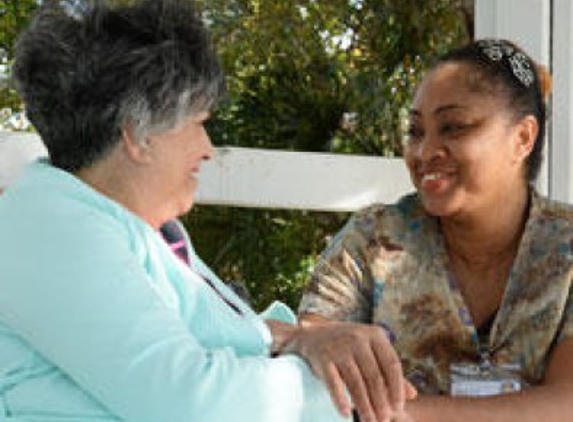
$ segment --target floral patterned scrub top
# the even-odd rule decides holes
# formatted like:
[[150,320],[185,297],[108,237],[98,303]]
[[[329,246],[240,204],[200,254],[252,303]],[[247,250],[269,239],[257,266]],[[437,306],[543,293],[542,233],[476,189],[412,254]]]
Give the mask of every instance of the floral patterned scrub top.
[[402,360],[406,377],[423,393],[447,393],[449,389],[449,368],[451,363],[478,362],[478,351],[485,347],[490,351],[492,362],[500,364],[519,364],[524,381],[533,384],[542,381],[549,354],[556,343],[573,336],[573,207],[553,202],[532,193],[530,213],[515,261],[511,270],[503,298],[489,333],[488,344],[481,344],[460,291],[448,271],[448,258],[440,232],[438,220],[426,214],[415,194],[404,197],[395,205],[375,205],[357,213],[337,235],[318,262],[301,303],[300,312],[318,314],[330,319],[371,322],[384,328]]

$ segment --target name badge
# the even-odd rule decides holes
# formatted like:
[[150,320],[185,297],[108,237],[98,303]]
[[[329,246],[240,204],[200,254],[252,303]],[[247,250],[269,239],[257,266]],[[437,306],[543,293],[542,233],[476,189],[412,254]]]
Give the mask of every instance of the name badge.
[[455,363],[450,366],[450,395],[460,397],[483,397],[518,392],[524,388],[524,384],[520,375],[520,364],[503,364],[499,365],[488,362],[479,364],[465,363]]

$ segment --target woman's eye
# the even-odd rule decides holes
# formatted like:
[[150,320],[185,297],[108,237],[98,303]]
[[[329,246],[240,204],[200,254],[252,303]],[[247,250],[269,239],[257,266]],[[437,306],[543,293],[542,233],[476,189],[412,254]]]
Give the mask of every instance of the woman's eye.
[[448,123],[441,126],[441,132],[445,134],[456,134],[460,133],[464,131],[468,128],[469,125],[458,123]]
[[407,133],[407,138],[408,142],[415,142],[422,138],[423,136],[423,132],[419,127],[415,126],[409,126]]

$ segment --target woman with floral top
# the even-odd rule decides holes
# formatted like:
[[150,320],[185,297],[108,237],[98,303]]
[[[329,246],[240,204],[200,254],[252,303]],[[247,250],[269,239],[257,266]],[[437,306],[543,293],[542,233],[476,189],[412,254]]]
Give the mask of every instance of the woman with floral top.
[[[319,260],[300,307],[306,326],[321,326],[334,319],[370,323],[383,328],[402,362],[404,375],[421,392],[394,421],[480,421],[572,421],[573,413],[573,208],[539,196],[533,187],[541,164],[550,76],[517,46],[505,40],[479,40],[440,57],[417,89],[412,107],[408,142],[405,146],[405,160],[417,192],[391,205],[375,205],[355,214]],[[325,359],[345,351],[338,343],[335,348],[324,341]]]

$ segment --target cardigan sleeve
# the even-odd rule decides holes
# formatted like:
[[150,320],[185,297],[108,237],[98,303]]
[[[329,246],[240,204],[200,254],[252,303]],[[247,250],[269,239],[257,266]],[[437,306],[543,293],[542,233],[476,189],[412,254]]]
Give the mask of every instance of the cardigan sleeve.
[[[83,391],[100,403],[113,415],[127,422],[215,422],[219,421],[252,422],[338,421],[344,419],[337,413],[323,384],[314,377],[305,363],[294,355],[273,359],[266,356],[240,355],[231,347],[205,348],[173,310],[174,302],[157,293],[158,287],[136,258],[125,228],[111,217],[85,216],[81,212],[44,225],[35,238],[23,236],[7,250],[6,241],[0,244],[3,268],[0,280],[0,317],[2,322],[68,377]],[[34,265],[23,265],[18,253],[32,260]]]

